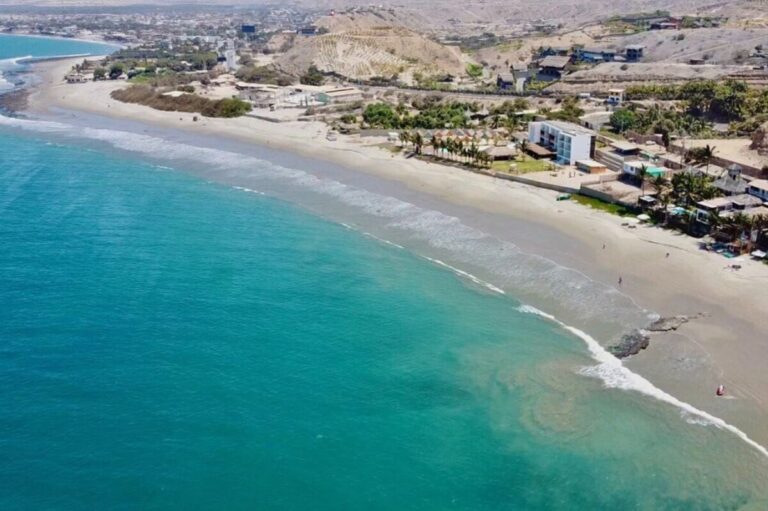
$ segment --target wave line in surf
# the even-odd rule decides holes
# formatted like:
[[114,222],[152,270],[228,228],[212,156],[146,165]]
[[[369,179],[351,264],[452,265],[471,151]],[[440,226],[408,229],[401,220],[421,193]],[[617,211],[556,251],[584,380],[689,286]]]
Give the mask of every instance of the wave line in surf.
[[603,348],[592,336],[579,329],[564,323],[554,316],[529,305],[521,305],[516,309],[520,312],[536,315],[553,322],[579,338],[585,343],[592,358],[597,361],[598,365],[584,368],[579,372],[583,375],[600,379],[607,388],[614,388],[630,391],[635,391],[674,406],[683,412],[696,417],[701,420],[686,420],[690,424],[710,424],[733,434],[768,458],[768,449],[752,439],[740,429],[713,415],[677,398],[657,387],[647,379],[624,366],[622,361]]

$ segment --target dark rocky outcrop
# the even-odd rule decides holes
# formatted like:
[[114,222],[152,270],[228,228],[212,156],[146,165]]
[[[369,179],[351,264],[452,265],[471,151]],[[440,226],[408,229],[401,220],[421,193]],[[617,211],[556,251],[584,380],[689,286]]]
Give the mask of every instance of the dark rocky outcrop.
[[622,359],[634,355],[647,348],[650,343],[650,336],[648,331],[636,329],[624,335],[623,335],[619,343],[608,348],[611,353],[618,358]]
[[681,326],[689,321],[691,317],[680,315],[666,318],[660,318],[647,327],[647,330],[651,332],[667,332],[677,330]]
[[681,315],[670,317],[660,318],[652,323],[644,329],[636,329],[622,336],[618,343],[608,348],[608,351],[618,358],[622,359],[634,355],[647,348],[650,344],[650,339],[653,334],[674,331],[691,320],[704,316],[700,313],[692,316]]

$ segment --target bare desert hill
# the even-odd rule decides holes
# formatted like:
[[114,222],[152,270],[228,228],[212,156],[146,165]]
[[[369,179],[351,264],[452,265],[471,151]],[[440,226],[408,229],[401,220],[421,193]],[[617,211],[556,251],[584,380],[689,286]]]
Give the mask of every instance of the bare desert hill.
[[316,25],[328,33],[312,36],[295,36],[288,41],[282,34],[279,41],[270,41],[270,45],[290,45],[289,49],[275,59],[274,65],[282,71],[294,75],[301,74],[313,65],[323,72],[332,72],[352,79],[369,79],[373,77],[389,77],[396,75],[407,80],[413,73],[464,75],[466,66],[465,59],[458,48],[442,45],[412,30],[393,24],[393,20],[380,15],[359,14],[330,16],[319,19]]

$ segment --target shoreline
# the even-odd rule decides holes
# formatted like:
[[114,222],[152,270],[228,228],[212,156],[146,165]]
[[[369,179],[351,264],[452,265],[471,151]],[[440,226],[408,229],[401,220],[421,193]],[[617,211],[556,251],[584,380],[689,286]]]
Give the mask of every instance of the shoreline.
[[[142,106],[116,102],[108,93],[125,82],[94,82],[70,85],[63,82],[64,71],[71,66],[72,59],[33,64],[36,71],[42,71],[42,82],[30,93],[28,111],[32,116],[48,117],[57,109],[141,122],[203,136],[216,137],[260,145],[321,160],[399,184],[456,207],[469,208],[478,214],[530,222],[559,233],[559,240],[573,240],[566,248],[532,238],[530,248],[612,287],[618,275],[625,280],[621,290],[641,306],[665,316],[702,313],[709,314],[683,326],[677,331],[655,335],[650,348],[624,361],[625,365],[676,397],[737,426],[762,445],[768,443],[768,399],[768,378],[761,363],[768,355],[768,341],[763,340],[768,329],[768,319],[757,304],[768,301],[768,266],[746,263],[740,273],[724,271],[725,261],[698,249],[696,240],[654,227],[643,226],[631,231],[621,226],[622,219],[572,203],[554,203],[555,193],[454,168],[395,155],[355,139],[342,137],[332,143],[325,140],[326,126],[318,122],[271,123],[252,118],[222,119],[203,118],[193,123],[191,114],[158,111]],[[689,357],[711,366],[707,370],[679,371]],[[723,382],[735,400],[714,399],[714,387]]]
[[1,32],[0,36],[14,36],[35,38],[55,40],[71,41],[101,44],[121,48],[125,48],[125,45],[108,42],[102,39],[88,39],[77,37],[78,38],[71,37],[53,36],[23,32]]

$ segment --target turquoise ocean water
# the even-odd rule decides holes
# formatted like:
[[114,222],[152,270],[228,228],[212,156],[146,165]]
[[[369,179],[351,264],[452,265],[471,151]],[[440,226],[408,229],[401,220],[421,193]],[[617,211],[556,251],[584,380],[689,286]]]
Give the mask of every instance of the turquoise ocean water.
[[28,37],[0,34],[0,92],[11,88],[14,84],[13,74],[24,69],[24,62],[42,58],[71,55],[101,55],[108,54],[115,50],[115,46],[100,43],[58,38],[34,37]]
[[[238,166],[222,152],[212,153],[116,130],[70,130],[63,124],[3,119],[0,130],[0,509],[8,510],[47,509],[296,509],[683,510],[766,509],[767,457],[724,424],[688,409],[605,357],[586,337],[524,307],[528,280],[510,279],[504,291],[421,256],[442,254],[454,264],[461,263],[456,235],[426,244],[426,220],[486,246],[491,242],[445,220],[437,212],[410,209],[392,197],[382,198],[252,156],[238,159],[260,185],[238,186]],[[391,209],[421,220],[416,225],[389,215],[397,230],[420,233],[396,239],[405,249],[314,214],[318,201],[346,203],[373,217]],[[288,203],[287,183],[325,190],[312,199],[295,191]],[[147,158],[145,151],[160,143],[167,145],[163,162]],[[199,164],[205,155],[213,155],[217,164]],[[180,147],[198,166],[173,152]],[[363,208],[373,196],[376,208]],[[620,315],[622,302],[611,296]]]

